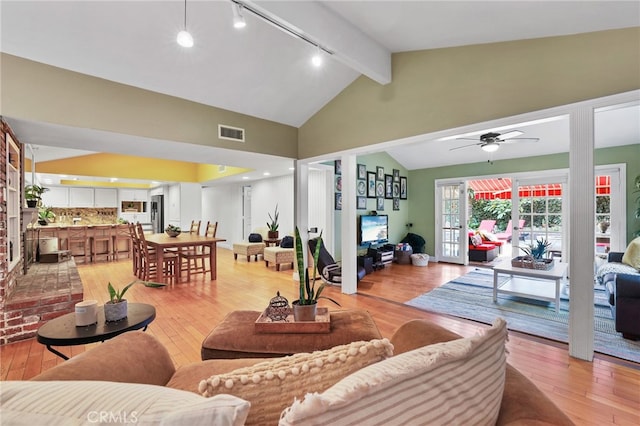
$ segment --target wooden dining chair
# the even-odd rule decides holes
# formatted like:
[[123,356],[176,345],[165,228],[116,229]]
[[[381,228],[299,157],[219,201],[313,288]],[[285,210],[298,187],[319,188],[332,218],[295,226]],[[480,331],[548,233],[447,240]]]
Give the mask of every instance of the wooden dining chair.
[[[210,264],[208,270],[206,267],[206,259],[208,259],[210,255],[210,247],[197,246],[184,249],[179,252],[181,260],[180,264],[184,260],[185,265],[182,269],[181,272],[187,271],[187,281],[190,281],[192,273],[197,274],[201,273],[206,275],[207,272],[210,272]],[[215,238],[216,235],[218,222],[207,222],[204,236],[206,237]]]
[[128,229],[131,241],[132,255],[132,266],[133,274],[140,278],[142,277],[142,256],[139,237],[138,238],[137,232],[136,225],[132,223],[129,223],[126,225]]
[[199,221],[192,220],[189,232],[191,234],[199,235],[201,223],[201,221],[197,220]]
[[136,225],[136,233],[140,242],[141,260],[141,279],[145,281],[150,281],[154,280],[158,281],[160,276],[158,268],[163,268],[163,275],[167,278],[169,282],[174,282],[176,279],[176,274],[177,270],[176,266],[178,257],[175,253],[166,250],[163,256],[163,264],[158,266],[157,258],[157,254],[154,249],[150,248],[146,241],[142,225],[138,222]]

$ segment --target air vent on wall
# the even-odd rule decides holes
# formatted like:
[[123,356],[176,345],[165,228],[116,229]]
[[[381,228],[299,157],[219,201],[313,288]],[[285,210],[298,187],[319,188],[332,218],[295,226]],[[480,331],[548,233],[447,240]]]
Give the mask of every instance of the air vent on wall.
[[225,125],[218,125],[219,134],[219,138],[222,139],[244,142],[245,140],[245,130],[240,128],[233,127]]

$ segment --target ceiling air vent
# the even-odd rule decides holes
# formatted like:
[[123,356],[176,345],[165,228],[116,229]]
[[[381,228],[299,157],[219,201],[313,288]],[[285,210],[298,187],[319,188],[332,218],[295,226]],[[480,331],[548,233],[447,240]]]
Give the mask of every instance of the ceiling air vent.
[[240,128],[233,127],[225,125],[218,125],[219,134],[219,138],[222,139],[244,142],[245,140],[245,130]]

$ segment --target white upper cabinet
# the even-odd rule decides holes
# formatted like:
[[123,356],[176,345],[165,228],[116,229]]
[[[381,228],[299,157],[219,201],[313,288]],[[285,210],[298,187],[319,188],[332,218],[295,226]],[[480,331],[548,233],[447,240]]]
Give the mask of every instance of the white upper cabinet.
[[117,188],[94,188],[94,203],[95,207],[118,207],[117,194]]
[[130,189],[120,189],[119,197],[120,201],[148,201],[148,190]]
[[94,207],[94,188],[79,188],[69,188],[69,207]]
[[69,207],[69,188],[63,187],[47,187],[50,189],[42,194],[42,202],[45,206],[54,207]]

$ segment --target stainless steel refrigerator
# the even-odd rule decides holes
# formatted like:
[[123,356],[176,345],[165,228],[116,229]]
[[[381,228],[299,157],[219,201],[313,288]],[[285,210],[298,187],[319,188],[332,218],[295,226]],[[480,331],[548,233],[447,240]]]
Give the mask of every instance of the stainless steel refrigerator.
[[150,212],[152,227],[152,231],[155,233],[160,233],[164,232],[164,227],[163,204],[163,195],[152,195],[151,198],[150,208]]

